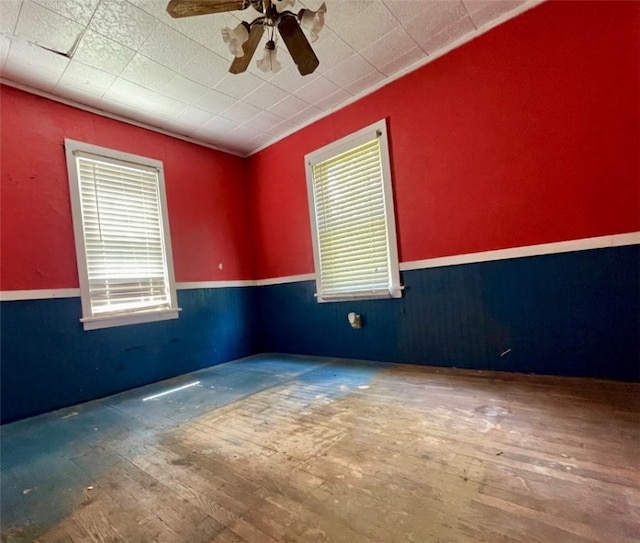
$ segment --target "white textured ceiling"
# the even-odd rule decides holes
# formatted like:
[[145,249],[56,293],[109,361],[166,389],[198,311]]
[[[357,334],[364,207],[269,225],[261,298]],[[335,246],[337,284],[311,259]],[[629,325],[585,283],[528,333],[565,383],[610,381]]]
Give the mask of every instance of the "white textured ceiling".
[[[321,65],[312,75],[300,76],[284,46],[277,52],[284,69],[277,73],[260,73],[255,62],[263,55],[260,45],[247,72],[235,76],[227,72],[233,58],[220,36],[223,26],[235,27],[240,19],[251,21],[260,14],[251,8],[237,12],[173,19],[164,11],[168,0],[0,0],[0,67],[3,80],[11,82],[245,156],[266,145],[419,66],[458,43],[463,42],[537,4],[538,0],[327,0],[326,26],[313,46]],[[317,9],[323,0],[297,0],[293,12],[301,8]]]

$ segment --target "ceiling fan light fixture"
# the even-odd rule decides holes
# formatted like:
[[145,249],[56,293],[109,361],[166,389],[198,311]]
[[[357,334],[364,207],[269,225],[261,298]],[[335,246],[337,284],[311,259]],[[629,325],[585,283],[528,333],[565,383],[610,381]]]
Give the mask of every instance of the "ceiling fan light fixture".
[[301,9],[299,12],[297,17],[299,22],[302,27],[309,31],[311,40],[311,42],[315,42],[318,38],[320,32],[323,28],[325,23],[325,15],[327,10],[325,2],[323,2],[319,9],[315,11],[308,9]]
[[243,10],[252,7],[262,15],[256,18],[252,22],[242,21],[234,28],[226,27],[222,29],[222,38],[234,58],[228,71],[233,74],[240,74],[247,70],[264,35],[268,31],[268,40],[263,57],[258,63],[258,67],[264,72],[272,71],[276,72],[281,69],[274,40],[277,32],[301,76],[312,74],[318,67],[320,62],[309,41],[316,41],[325,23],[326,4],[323,2],[318,11],[303,9],[297,14],[287,9],[295,5],[295,0],[169,0],[166,11],[173,17],[186,17]]
[[278,13],[281,13],[289,8],[294,6],[295,2],[295,0],[272,0],[272,3]]
[[269,40],[266,44],[264,50],[263,58],[257,61],[257,65],[258,69],[265,73],[270,71],[274,72],[278,72],[282,69],[282,65],[277,59],[277,48],[273,40]]
[[248,40],[250,28],[248,23],[244,22],[241,22],[233,29],[226,27],[222,29],[222,39],[227,45],[231,53],[236,57],[242,57],[245,53],[242,45]]

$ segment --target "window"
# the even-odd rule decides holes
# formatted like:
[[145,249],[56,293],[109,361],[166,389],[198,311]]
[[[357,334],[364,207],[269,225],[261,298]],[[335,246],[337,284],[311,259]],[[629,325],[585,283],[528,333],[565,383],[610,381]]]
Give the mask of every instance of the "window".
[[174,281],[162,162],[66,139],[65,142],[83,315],[81,320],[86,330],[176,318],[178,314]]
[[318,302],[359,299],[401,297],[398,263],[386,124],[383,120],[305,156],[311,220],[312,226]]

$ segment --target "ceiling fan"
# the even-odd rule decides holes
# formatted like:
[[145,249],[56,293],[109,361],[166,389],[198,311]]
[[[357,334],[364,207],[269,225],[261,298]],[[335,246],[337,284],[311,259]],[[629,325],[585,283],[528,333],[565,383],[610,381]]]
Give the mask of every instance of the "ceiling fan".
[[242,21],[234,30],[227,27],[222,30],[223,39],[235,57],[228,72],[235,74],[245,72],[266,30],[268,34],[268,40],[265,46],[263,58],[256,63],[261,71],[279,71],[281,66],[277,59],[277,52],[275,31],[276,27],[300,74],[304,76],[315,71],[320,63],[302,29],[307,29],[311,36],[311,41],[315,41],[324,25],[324,16],[327,10],[324,2],[317,11],[302,9],[296,14],[286,8],[293,7],[295,0],[170,0],[166,10],[172,17],[177,18],[247,9],[251,7],[263,14],[250,23]]

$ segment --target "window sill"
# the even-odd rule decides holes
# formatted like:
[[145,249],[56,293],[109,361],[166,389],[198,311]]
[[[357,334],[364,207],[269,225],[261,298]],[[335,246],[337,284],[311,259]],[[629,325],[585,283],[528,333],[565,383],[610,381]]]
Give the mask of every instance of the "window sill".
[[318,303],[322,303],[346,301],[352,301],[367,300],[382,299],[401,298],[404,287],[401,286],[392,290],[368,291],[360,291],[346,292],[338,294],[324,294],[324,295],[317,293],[315,295]]
[[85,331],[112,327],[146,323],[155,322],[164,320],[177,319],[181,310],[179,307],[174,309],[168,309],[157,311],[153,311],[132,313],[100,316],[98,317],[88,317],[80,319],[83,324]]

